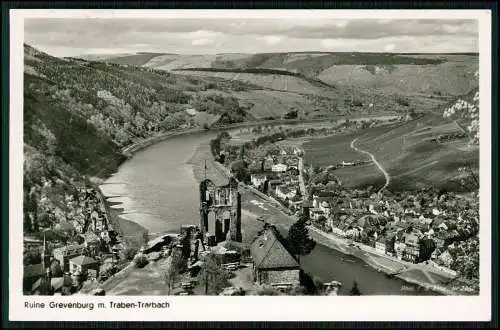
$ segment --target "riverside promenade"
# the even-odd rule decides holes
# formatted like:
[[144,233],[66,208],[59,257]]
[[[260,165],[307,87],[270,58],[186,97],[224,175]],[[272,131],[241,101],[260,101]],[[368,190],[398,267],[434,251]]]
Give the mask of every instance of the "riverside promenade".
[[309,232],[312,238],[318,242],[329,247],[337,250],[347,255],[351,255],[362,260],[371,267],[390,276],[394,276],[403,280],[446,295],[458,295],[455,291],[448,289],[445,284],[455,278],[457,274],[452,271],[433,266],[432,263],[426,264],[425,263],[415,264],[398,259],[385,254],[369,246],[357,243],[351,246],[350,241],[333,234],[326,233],[309,225]]

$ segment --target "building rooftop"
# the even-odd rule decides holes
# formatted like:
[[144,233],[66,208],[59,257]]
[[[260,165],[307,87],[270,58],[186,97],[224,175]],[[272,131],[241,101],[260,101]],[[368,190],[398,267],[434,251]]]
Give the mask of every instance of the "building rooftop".
[[321,197],[334,197],[334,193],[330,191],[321,191],[316,193],[315,192],[314,196]]
[[76,255],[82,253],[84,246],[75,244],[76,245],[69,245],[54,249],[54,254],[58,252],[60,252],[64,255]]
[[23,278],[28,278],[32,277],[41,276],[45,274],[45,271],[42,263],[38,264],[32,265],[25,265],[24,268]]
[[284,244],[284,239],[275,227],[271,225],[267,225],[250,245],[250,251],[256,268],[261,269],[292,268],[298,269],[299,265],[297,261],[287,249]]
[[79,256],[74,258],[70,260],[70,262],[81,266],[98,263],[98,261],[90,257],[82,255]]
[[84,239],[86,242],[90,242],[94,243],[95,242],[99,242],[100,240],[98,236],[93,232],[88,232],[86,233],[81,235]]

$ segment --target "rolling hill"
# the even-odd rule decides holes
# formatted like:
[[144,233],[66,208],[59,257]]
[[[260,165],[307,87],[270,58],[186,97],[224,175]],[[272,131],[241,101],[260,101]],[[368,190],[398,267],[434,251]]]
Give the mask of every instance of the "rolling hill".
[[[293,110],[297,111],[299,119],[335,117],[339,115],[385,114],[406,113],[412,109],[425,113],[441,111],[442,105],[456,98],[445,95],[459,92],[451,82],[468,75],[468,68],[476,66],[473,55],[444,55],[429,59],[425,56],[381,59],[374,55],[357,55],[345,65],[372,65],[376,61],[404,66],[394,70],[414,70],[426,67],[428,77],[421,79],[420,86],[432,79],[432,75],[441,72],[435,66],[447,65],[443,95],[432,95],[421,93],[413,86],[412,94],[401,94],[389,80],[362,80],[371,87],[350,86],[341,80],[323,83],[318,69],[326,70],[347,58],[348,54],[335,55],[318,53],[276,54],[232,54],[200,57],[150,53],[130,54],[118,56],[90,57],[92,61],[76,58],[55,58],[26,45],[24,55],[24,158],[25,214],[44,214],[48,210],[65,208],[61,203],[69,195],[78,194],[78,188],[93,178],[104,178],[113,173],[124,159],[121,150],[132,143],[176,129],[245,122],[261,119],[279,119]],[[395,183],[426,176],[426,182],[445,178],[467,158],[474,165],[475,153],[466,151],[460,143],[435,146],[428,141],[445,129],[453,130],[449,123],[427,125],[420,119],[421,124],[410,122],[392,132],[366,132],[359,140],[360,146],[376,154],[395,176],[401,177]],[[363,173],[376,179],[373,168],[366,166]],[[438,176],[428,177],[433,165]],[[407,143],[401,146],[401,136],[406,134]],[[209,66],[207,70],[200,70],[199,65]],[[464,91],[470,87],[457,83]],[[388,92],[373,92],[377,87]],[[358,175],[361,184],[365,175]],[[439,165],[427,164],[439,160]],[[393,154],[385,153],[388,147]],[[168,61],[170,70],[165,70]],[[428,132],[426,125],[433,127]]]
[[[456,191],[462,191],[475,188],[464,186],[461,180],[465,174],[462,169],[469,168],[475,175],[479,175],[479,148],[475,146],[467,146],[468,138],[457,124],[438,115],[429,113],[408,122],[392,124],[388,126],[369,128],[359,132],[338,136],[334,136],[309,142],[304,145],[306,153],[306,163],[324,166],[345,162],[356,162],[370,159],[367,155],[354,150],[350,146],[351,142],[356,139],[356,147],[362,150],[370,152],[390,175],[389,191],[398,191],[432,187]],[[371,163],[359,166],[341,168],[335,171],[346,186],[357,187],[375,186],[380,188],[386,182],[381,171]],[[435,138],[449,134],[457,134],[457,138],[447,141],[438,142]]]
[[[200,55],[158,54],[143,53],[132,55],[103,58],[106,62],[147,67],[200,77],[219,77],[233,82],[238,81],[250,83],[261,88],[310,96],[321,96],[329,99],[339,111],[346,113],[364,111],[386,111],[405,112],[409,106],[424,112],[431,111],[457,97],[468,93],[477,87],[472,78],[478,67],[478,54],[471,53],[455,54],[405,54],[383,53],[345,53],[302,52],[296,53],[228,54]],[[405,99],[408,106],[401,106],[401,99]],[[353,108],[352,102],[359,105]]]

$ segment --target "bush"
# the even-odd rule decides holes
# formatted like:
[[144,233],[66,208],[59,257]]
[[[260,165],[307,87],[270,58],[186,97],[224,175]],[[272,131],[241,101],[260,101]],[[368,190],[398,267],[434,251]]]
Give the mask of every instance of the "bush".
[[134,257],[136,254],[138,250],[135,248],[129,247],[123,252],[125,260],[130,260],[130,261],[134,259]]
[[281,295],[283,294],[276,289],[272,287],[268,286],[262,286],[261,288],[257,290],[256,294],[260,296],[276,296]]
[[134,263],[137,268],[144,268],[149,262],[145,255],[143,255],[141,254],[134,259]]
[[410,104],[408,99],[403,97],[398,97],[396,100],[397,103],[402,106],[408,107]]
[[298,116],[298,112],[297,110],[294,110],[287,112],[284,117],[284,119],[296,119]]

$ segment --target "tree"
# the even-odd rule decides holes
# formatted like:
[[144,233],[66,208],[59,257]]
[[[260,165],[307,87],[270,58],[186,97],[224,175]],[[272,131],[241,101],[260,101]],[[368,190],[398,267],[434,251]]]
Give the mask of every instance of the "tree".
[[423,262],[424,261],[429,260],[432,254],[436,248],[436,245],[433,239],[429,238],[422,238],[419,243],[419,262]]
[[211,294],[218,295],[224,288],[228,286],[228,281],[230,274],[223,268],[218,264],[215,254],[210,254],[206,256],[206,257],[199,275],[200,282],[204,287],[205,296]]
[[181,250],[182,254],[182,257],[186,259],[190,257],[191,253],[191,239],[190,235],[186,233],[186,234],[183,235],[180,240],[180,245],[182,246]]
[[148,245],[147,244],[149,240],[149,234],[147,230],[144,230],[142,233],[142,240],[144,245]]
[[299,261],[301,256],[309,254],[314,248],[316,244],[314,240],[310,238],[306,224],[307,224],[307,217],[305,214],[301,214],[298,220],[291,227],[288,233],[288,243],[290,252],[294,254]]
[[327,219],[325,216],[320,216],[317,221],[318,225],[322,228],[326,225]]
[[247,168],[247,164],[243,161],[239,160],[234,162],[231,165],[231,170],[234,174],[237,180],[244,182],[248,182],[250,180],[250,176],[249,172]]
[[350,291],[350,295],[354,296],[358,296],[362,294],[361,293],[357,285],[357,283],[358,282],[354,281],[352,289]]
[[134,263],[137,268],[143,268],[149,263],[147,258],[145,255],[141,254],[134,258]]
[[63,276],[63,272],[59,261],[57,260],[55,260],[51,263],[50,268],[51,276],[54,277],[61,277]]
[[246,154],[245,145],[244,143],[241,147],[240,152],[239,158],[242,160],[246,159],[245,158],[245,152]]
[[134,257],[137,252],[137,249],[131,247],[127,247],[129,248],[126,248],[124,252],[123,251],[124,257],[125,259],[129,260],[133,260]]
[[177,280],[179,279],[182,268],[182,260],[183,262],[182,254],[178,251],[174,250],[170,257],[170,261],[166,270],[163,275],[163,277],[168,289],[168,295],[170,295],[171,290],[174,286]]
[[263,286],[257,290],[256,294],[260,296],[278,296],[283,294],[273,287],[269,286]]

